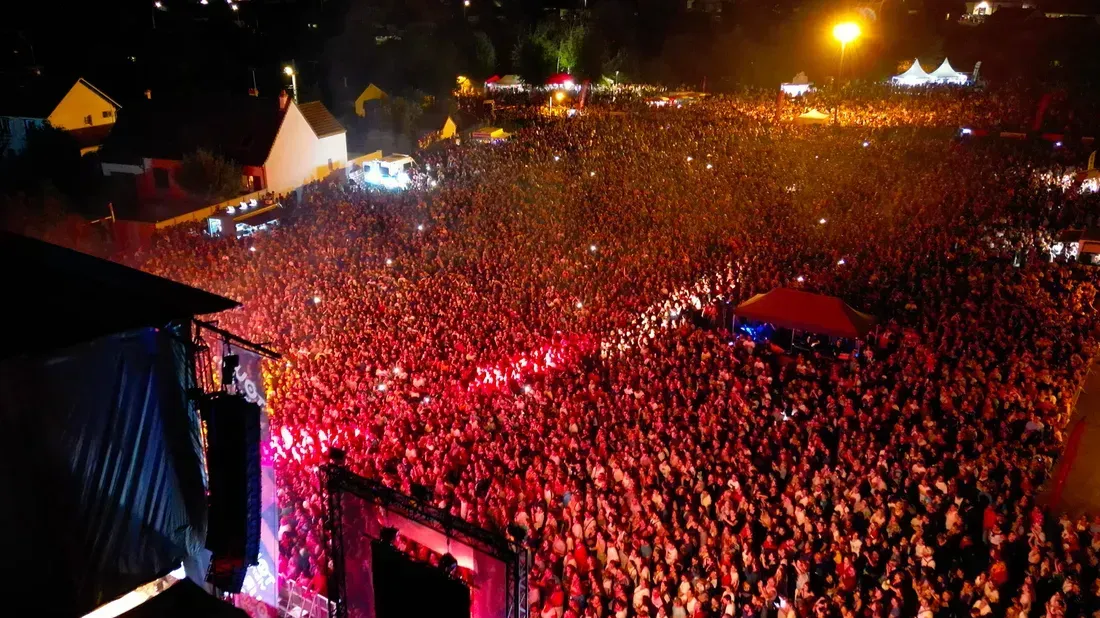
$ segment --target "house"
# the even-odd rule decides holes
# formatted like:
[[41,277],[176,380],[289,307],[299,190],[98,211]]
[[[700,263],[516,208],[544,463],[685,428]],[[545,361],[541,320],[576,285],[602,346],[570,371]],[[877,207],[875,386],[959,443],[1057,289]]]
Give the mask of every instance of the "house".
[[4,96],[0,98],[0,155],[9,151],[18,153],[25,149],[28,131],[47,124],[69,132],[79,143],[82,155],[97,150],[114,126],[117,113],[121,106],[82,77],[75,81],[37,76],[24,83],[6,87]]
[[369,101],[380,100],[387,98],[387,94],[374,84],[370,83],[358,97],[355,102],[355,113],[360,117],[365,117],[366,113],[366,105]]
[[320,102],[296,104],[284,93],[277,100],[252,97],[233,97],[211,100],[148,100],[131,106],[122,114],[101,153],[104,176],[127,179],[145,220],[162,221],[210,205],[196,202],[177,182],[175,174],[185,156],[200,149],[211,151],[235,162],[242,171],[241,195],[258,192],[286,193],[347,165],[346,131]]

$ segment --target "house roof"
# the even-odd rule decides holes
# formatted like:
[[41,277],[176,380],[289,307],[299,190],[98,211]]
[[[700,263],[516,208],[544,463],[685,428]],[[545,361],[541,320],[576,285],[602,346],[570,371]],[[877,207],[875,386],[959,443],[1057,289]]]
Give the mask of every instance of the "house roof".
[[113,124],[107,124],[81,128],[68,131],[75,138],[81,149],[102,145],[112,131],[114,125]]
[[5,94],[0,99],[0,116],[45,119],[55,110],[60,102],[77,83],[81,83],[113,105],[116,109],[120,107],[117,103],[97,88],[82,78],[75,78],[51,76],[34,76],[5,85]]
[[241,165],[261,166],[266,162],[285,115],[277,100],[253,97],[214,97],[190,100],[170,99],[153,99],[130,105],[119,113],[114,129],[105,144],[102,156],[108,162],[146,158],[180,160],[187,154],[199,149],[205,149],[222,155]]
[[346,130],[324,105],[319,101],[313,101],[299,104],[298,107],[317,137],[321,138],[341,133],[345,133]]

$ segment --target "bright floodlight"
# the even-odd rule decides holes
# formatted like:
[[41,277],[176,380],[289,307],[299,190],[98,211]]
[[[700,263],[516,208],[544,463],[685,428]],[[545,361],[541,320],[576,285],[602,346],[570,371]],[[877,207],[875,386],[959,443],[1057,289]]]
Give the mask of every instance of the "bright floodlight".
[[320,304],[322,300],[320,296],[314,296],[313,299],[314,304]]
[[800,277],[797,277],[796,281],[800,283],[805,281],[803,276],[798,276]]
[[844,259],[842,257],[839,261],[838,259],[837,265],[843,265],[846,263]]
[[386,266],[392,266],[393,262],[392,259],[388,258],[385,261]]
[[250,247],[249,250],[251,252],[255,252],[256,250],[257,249],[253,246],[254,247]]
[[160,8],[162,8],[162,2],[161,2],[158,0],[154,2],[154,6],[159,9]]
[[827,221],[825,218],[821,218],[820,220],[819,218],[819,224],[820,224],[824,225]]
[[576,306],[577,309],[581,309],[583,308],[583,304],[581,301],[577,301]]
[[464,0],[464,4],[463,2],[464,7],[469,7],[471,3],[470,4],[470,0]]
[[594,252],[593,253],[597,251],[597,246],[594,244],[593,244],[589,246],[590,252]]
[[284,73],[288,76],[293,76],[295,72],[293,68],[289,65],[284,67]]
[[836,40],[845,46],[860,36],[861,32],[859,25],[853,22],[843,22],[833,27],[833,35]]
[[565,96],[564,92],[558,91],[555,95],[555,100],[560,103],[564,100]]
[[238,11],[239,9],[239,5],[235,4],[231,4],[231,9],[234,11]]
[[423,230],[424,232],[424,226],[423,224],[419,224],[417,227],[417,230],[422,232]]

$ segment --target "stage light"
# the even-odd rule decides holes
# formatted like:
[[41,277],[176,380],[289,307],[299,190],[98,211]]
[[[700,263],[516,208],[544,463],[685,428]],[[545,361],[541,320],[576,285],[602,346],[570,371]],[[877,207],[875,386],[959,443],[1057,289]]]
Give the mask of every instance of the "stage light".
[[1057,148],[1062,147],[1063,143],[1062,141],[1058,141],[1053,145]]
[[844,259],[842,257],[837,263],[838,266],[841,266],[845,264],[846,263]]
[[797,277],[796,281],[800,283],[804,282],[804,277],[802,276],[798,276],[800,277]]
[[862,146],[866,148],[867,147],[869,146],[869,142],[868,141],[864,141],[862,144]]
[[823,225],[828,221],[824,218],[820,218],[822,219],[819,219],[819,224]]
[[597,251],[597,247],[595,244],[591,244],[589,248],[590,252],[596,253],[595,252]]
[[579,301],[577,301],[576,305],[575,305],[577,309],[582,309],[583,307],[583,302]]
[[314,304],[319,304],[323,301],[322,300],[320,296],[314,296],[312,300],[313,300]]
[[385,261],[386,266],[392,266],[393,262],[392,259],[388,258]]
[[555,100],[559,103],[560,103],[564,100],[565,96],[564,92],[558,91],[555,95]]
[[835,25],[832,32],[834,38],[843,45],[846,45],[853,41],[860,36],[861,32],[860,26],[853,22],[845,22]]
[[972,129],[968,128],[963,128],[959,130],[962,135],[971,135],[972,133]]
[[424,231],[424,225],[422,224],[418,224],[417,229],[419,231]]
[[553,158],[555,162],[560,161],[560,157],[556,155]]

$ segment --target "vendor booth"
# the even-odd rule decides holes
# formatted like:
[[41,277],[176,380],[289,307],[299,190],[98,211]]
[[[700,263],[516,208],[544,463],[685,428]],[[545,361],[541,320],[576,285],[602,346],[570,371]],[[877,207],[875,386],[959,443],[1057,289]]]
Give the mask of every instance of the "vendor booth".
[[942,64],[934,71],[929,76],[930,81],[937,84],[948,84],[963,85],[968,82],[968,76],[953,69],[946,57]]

